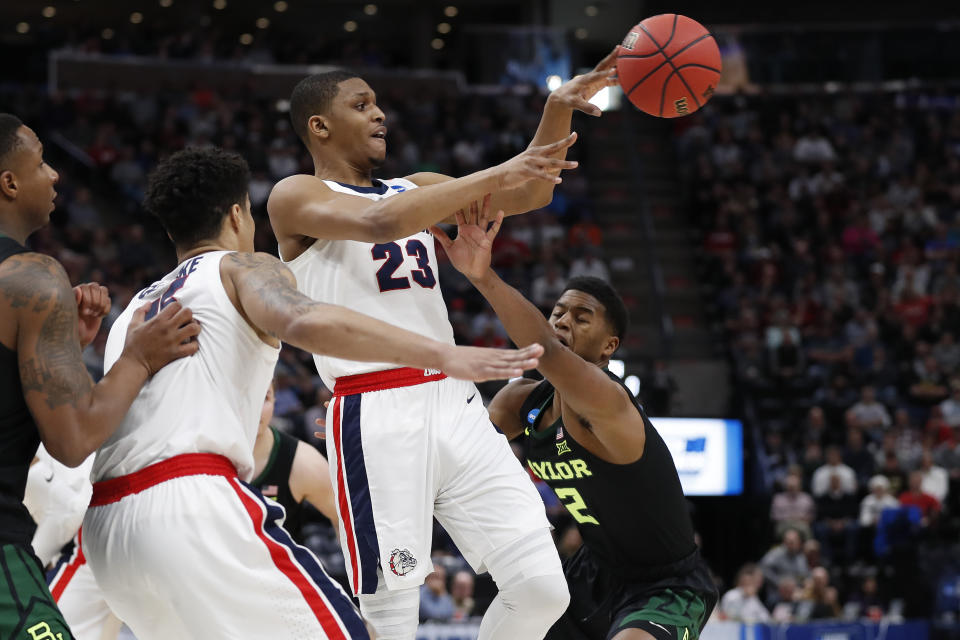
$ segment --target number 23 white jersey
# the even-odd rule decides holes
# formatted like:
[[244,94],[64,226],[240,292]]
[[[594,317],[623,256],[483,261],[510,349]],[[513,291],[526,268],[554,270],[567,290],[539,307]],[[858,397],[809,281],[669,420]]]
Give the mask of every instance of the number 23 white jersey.
[[[433,235],[426,231],[421,231],[408,237],[380,244],[348,240],[317,240],[298,257],[286,263],[296,277],[299,290],[316,301],[341,305],[410,331],[453,345],[453,334],[440,288]],[[335,378],[397,367],[389,363],[362,363],[314,354],[316,366],[325,385],[332,390]],[[377,201],[417,187],[415,183],[402,179],[376,180],[373,187],[361,187],[323,180],[331,190]]]

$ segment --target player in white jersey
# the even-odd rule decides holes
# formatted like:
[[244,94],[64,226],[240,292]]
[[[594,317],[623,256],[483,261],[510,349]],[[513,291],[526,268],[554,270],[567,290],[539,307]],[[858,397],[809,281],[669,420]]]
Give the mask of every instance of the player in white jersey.
[[28,476],[24,502],[37,525],[32,544],[37,556],[45,566],[52,563],[53,567],[47,574],[47,580],[52,596],[77,640],[114,640],[122,624],[109,609],[80,548],[78,531],[91,496],[92,488],[89,478],[94,459],[93,454],[77,468],[69,468],[55,460],[41,444]]
[[135,308],[150,303],[149,317],[176,299],[189,308],[204,330],[197,353],[158,373],[143,387],[117,431],[97,451],[92,474],[93,496],[83,523],[82,550],[112,610],[131,627],[138,639],[209,638],[270,640],[368,638],[365,628],[353,605],[307,549],[296,545],[282,527],[283,509],[247,484],[254,470],[253,447],[261,406],[278,358],[280,340],[313,352],[443,370],[458,377],[477,379],[510,376],[536,364],[539,347],[518,352],[459,348],[420,336],[344,308],[315,302],[297,291],[294,276],[275,257],[252,253],[255,224],[249,210],[249,168],[240,156],[217,149],[187,149],[162,161],[150,177],[144,206],[159,218],[177,249],[179,265],[165,277],[139,293],[113,324],[104,357],[108,372],[123,346],[125,331]]
[[[480,639],[540,639],[564,610],[569,598],[541,500],[504,439],[492,426],[473,385],[450,380],[435,372],[394,369],[387,363],[362,363],[334,356],[315,357],[322,380],[335,391],[328,421],[329,460],[341,523],[341,539],[351,583],[365,616],[381,638],[409,640],[415,638],[420,584],[430,571],[432,516],[436,516],[476,571],[489,571],[500,589],[481,624]],[[614,82],[612,53],[591,73],[575,78],[551,94],[535,137],[526,151],[498,166],[457,179],[433,173],[420,173],[398,179],[374,180],[371,172],[383,162],[386,150],[384,118],[372,89],[353,73],[338,71],[307,77],[292,91],[290,112],[294,128],[312,155],[316,175],[295,175],[278,183],[269,197],[268,210],[282,258],[296,275],[301,291],[319,301],[340,304],[452,345],[453,334],[437,280],[434,238],[426,229],[493,191],[495,207],[516,215],[549,204],[561,170],[576,167],[564,155],[577,136],[569,133],[573,109],[601,114],[587,99]]]

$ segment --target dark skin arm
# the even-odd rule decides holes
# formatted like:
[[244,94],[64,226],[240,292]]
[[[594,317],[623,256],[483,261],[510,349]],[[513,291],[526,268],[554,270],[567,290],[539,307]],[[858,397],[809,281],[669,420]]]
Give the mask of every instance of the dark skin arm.
[[30,252],[5,260],[0,276],[0,298],[17,318],[16,348],[24,397],[45,446],[54,458],[70,467],[79,465],[109,437],[122,420],[145,381],[167,362],[196,352],[199,329],[188,310],[174,303],[149,322],[143,322],[145,308],[138,311],[128,332],[124,351],[108,374],[96,385],[83,364],[79,339],[77,298],[62,267],[55,259]]
[[[490,266],[492,244],[503,218],[502,211],[493,219],[490,214],[489,199],[485,199],[481,212],[475,206],[470,214],[458,213],[458,238],[451,241],[442,230],[436,227],[431,230],[447,252],[452,264],[468,278],[492,306],[514,343],[520,345],[536,342],[545,346],[538,368],[557,390],[560,406],[554,405],[562,414],[568,430],[579,442],[601,458],[619,464],[633,462],[642,456],[645,439],[645,430],[641,416],[620,384],[610,379],[596,363],[588,362],[562,344],[557,338],[553,328],[534,305],[525,299],[521,293],[501,280]],[[591,318],[590,322],[600,322],[600,318]]]
[[520,414],[521,408],[529,395],[537,385],[536,381],[528,379],[518,379],[507,384],[496,394],[487,407],[491,422],[511,441],[523,434],[526,427],[523,418]]
[[523,370],[535,367],[541,348],[535,344],[529,349],[513,351],[453,346],[407,331],[344,307],[317,302],[299,293],[293,273],[276,258],[267,254],[232,253],[224,257],[221,263],[221,275],[228,295],[250,324],[274,340],[280,340],[310,352],[359,361],[384,362],[425,369],[439,369],[452,377],[477,381],[506,378],[521,375]]

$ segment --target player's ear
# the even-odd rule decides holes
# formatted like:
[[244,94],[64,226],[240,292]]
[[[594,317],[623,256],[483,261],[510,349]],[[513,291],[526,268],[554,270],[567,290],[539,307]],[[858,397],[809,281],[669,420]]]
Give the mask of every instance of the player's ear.
[[240,204],[235,203],[231,207],[229,217],[231,227],[235,233],[239,233],[242,226],[243,213],[244,213],[243,209]]
[[12,200],[16,198],[18,189],[16,177],[12,171],[8,170],[0,171],[0,193],[7,198]]
[[312,135],[324,139],[328,138],[330,134],[329,127],[329,120],[323,115],[313,115],[308,120],[308,129]]
[[616,351],[619,346],[620,342],[620,338],[615,335],[611,335],[608,339],[604,346],[602,354],[608,360]]

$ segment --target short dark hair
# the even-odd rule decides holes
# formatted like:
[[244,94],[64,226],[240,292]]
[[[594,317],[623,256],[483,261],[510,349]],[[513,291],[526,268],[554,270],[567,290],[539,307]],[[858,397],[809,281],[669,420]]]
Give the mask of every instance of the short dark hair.
[[594,297],[604,306],[606,319],[614,330],[614,334],[622,341],[625,335],[629,320],[629,314],[621,297],[613,287],[604,280],[594,277],[583,276],[570,279],[565,285],[564,292],[571,290],[581,291]]
[[5,169],[5,164],[10,154],[21,146],[22,143],[18,133],[19,128],[23,126],[23,123],[17,116],[7,113],[0,113],[0,170]]
[[320,74],[312,75],[301,80],[293,89],[290,100],[290,115],[294,130],[304,143],[309,146],[307,122],[311,116],[326,113],[339,90],[339,84],[346,80],[359,77],[356,73],[344,70],[335,70]]
[[215,237],[233,204],[244,206],[248,192],[250,172],[247,162],[238,154],[218,148],[187,148],[171,155],[160,162],[150,175],[143,207],[158,218],[177,247],[189,247]]

